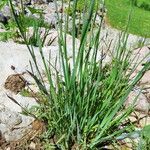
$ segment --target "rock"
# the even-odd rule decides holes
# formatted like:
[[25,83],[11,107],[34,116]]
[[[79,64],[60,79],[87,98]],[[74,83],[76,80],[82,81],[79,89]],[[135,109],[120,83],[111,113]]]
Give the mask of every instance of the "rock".
[[1,11],[3,15],[4,13],[5,17],[10,18],[11,16],[11,11],[9,5],[5,5],[1,10]]
[[7,140],[5,141],[16,141],[21,138],[31,130],[32,128],[31,124],[34,120],[34,118],[32,117],[22,115],[14,110],[13,107],[9,108],[8,108],[5,106],[1,106],[0,113],[0,131],[5,139]]
[[[22,108],[18,105],[8,98],[7,94],[11,97],[13,97],[22,107],[27,108],[37,105],[37,102],[32,98],[24,97],[19,94],[15,94],[5,89],[4,86],[5,85],[5,87],[9,88],[13,85],[17,84],[18,80],[18,78],[20,83],[21,82],[21,84],[19,88],[19,92],[21,90],[20,88],[24,87],[25,84],[16,76],[16,73],[13,77],[12,74],[16,71],[21,72],[26,70],[26,67],[29,61],[29,54],[25,46],[18,46],[18,48],[16,44],[10,42],[6,43],[0,42],[0,67],[1,71],[0,73],[0,77],[4,77],[0,79],[0,102],[1,106],[0,117],[0,129],[3,135],[7,141],[16,140],[20,139],[23,136],[29,132],[31,128],[30,125],[34,120],[34,118],[32,117],[21,115],[20,112],[22,112]],[[15,66],[14,71],[11,67],[12,65]],[[12,79],[17,83],[10,82]],[[9,82],[13,84],[8,85]],[[7,82],[5,83],[5,82],[7,78]],[[12,90],[16,90],[15,88]],[[29,64],[28,67],[29,69]],[[12,130],[9,129],[14,129]]]
[[9,129],[7,125],[5,124],[0,123],[0,134],[1,132],[3,139],[4,137],[4,133],[8,131]]
[[150,70],[146,72],[140,81],[140,83],[141,87],[143,85],[147,86],[146,85],[149,87],[150,87]]
[[16,141],[20,139],[24,136],[28,134],[30,130],[29,129],[29,125],[28,127],[20,128],[15,129],[11,131],[11,130],[8,131],[4,133],[4,138],[5,136],[6,141]]
[[4,16],[1,12],[0,15],[0,22],[4,24],[4,25],[8,23],[8,20],[6,16]]
[[1,105],[0,104],[1,109],[0,110],[0,123],[5,124],[12,128],[13,127],[21,123],[22,121],[21,116],[18,116],[20,115],[16,112],[11,111],[11,110]]
[[[0,146],[4,144],[6,142],[5,139],[2,134],[0,130]],[[2,150],[1,148],[0,150]]]
[[[3,115],[3,118],[1,118],[2,121],[0,123],[0,130],[3,136],[6,140],[7,141],[16,141],[20,139],[31,131],[32,129],[31,123],[34,121],[34,118],[27,116],[22,115],[14,111],[12,111],[8,109],[7,108],[8,112],[6,113],[4,110],[2,114],[1,112],[0,115]],[[7,113],[9,115],[6,117]],[[19,119],[18,117],[19,115]],[[5,116],[6,118],[4,118]]]
[[[138,97],[136,102],[135,103],[135,110],[140,111],[145,113],[149,113],[148,112],[150,109],[150,103],[148,101],[146,96],[142,93],[140,93],[140,95]],[[135,99],[139,93],[139,90],[133,90],[135,91],[131,91],[129,95],[125,105],[126,105],[126,107],[130,106],[132,103],[133,105],[133,103]]]
[[48,23],[54,28],[55,28],[57,23],[58,23],[57,19],[57,15],[54,13],[49,13],[44,15],[44,20]]
[[131,122],[135,122],[136,124],[134,125],[138,128],[143,128],[145,126],[150,124],[150,116],[149,115],[138,111],[134,111],[129,117],[129,118]]
[[50,2],[47,6],[42,6],[45,8],[43,9],[44,11],[45,16],[44,14],[44,20],[52,26],[55,27],[58,22],[57,17],[56,11],[56,7],[54,2]]
[[2,7],[0,11],[0,22],[4,24],[5,26],[8,22],[8,21],[11,17],[12,16],[11,13],[10,7],[7,5],[6,5]]
[[30,149],[32,150],[36,149],[36,144],[33,142],[31,142],[29,146]]

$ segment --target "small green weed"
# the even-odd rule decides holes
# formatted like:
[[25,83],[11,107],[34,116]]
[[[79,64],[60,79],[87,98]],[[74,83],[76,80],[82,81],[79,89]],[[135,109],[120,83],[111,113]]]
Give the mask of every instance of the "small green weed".
[[10,19],[8,22],[8,24],[0,26],[4,29],[4,32],[1,32],[0,36],[0,40],[3,41],[8,41],[9,39],[13,39],[15,41],[20,37],[17,26],[13,19]]
[[20,93],[22,96],[27,97],[33,97],[32,94],[29,90],[25,89],[23,89]]

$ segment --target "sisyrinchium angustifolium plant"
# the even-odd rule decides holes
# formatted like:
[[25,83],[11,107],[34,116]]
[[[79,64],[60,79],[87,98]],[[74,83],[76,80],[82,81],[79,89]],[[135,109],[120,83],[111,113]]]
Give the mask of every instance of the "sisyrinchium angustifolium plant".
[[[94,25],[97,14],[94,10],[95,4],[95,0],[90,0],[90,8],[86,11],[81,12],[84,17],[82,17],[83,24],[80,37],[79,35],[79,45],[76,45],[75,24],[76,26],[76,14],[77,0],[73,0],[72,27],[72,49],[68,48],[68,44],[66,40],[68,31],[69,15],[65,17],[57,10],[58,22],[57,30],[58,32],[58,36],[59,56],[60,60],[56,61],[62,67],[60,73],[55,66],[44,57],[40,36],[37,31],[37,35],[39,50],[44,66],[47,79],[49,84],[49,88],[46,88],[41,72],[38,66],[33,47],[29,42],[24,33],[22,24],[19,21],[14,12],[14,8],[11,0],[10,1],[10,5],[20,32],[31,55],[37,72],[37,74],[29,72],[31,76],[35,79],[44,100],[40,100],[40,106],[36,107],[36,116],[46,122],[47,126],[46,134],[48,139],[53,139],[51,144],[48,140],[47,149],[56,149],[69,150],[74,148],[83,150],[86,149],[101,149],[107,145],[115,143],[118,139],[118,137],[124,133],[129,133],[135,130],[134,127],[128,119],[128,117],[134,109],[134,101],[132,105],[125,109],[124,104],[130,92],[142,77],[146,71],[150,69],[150,62],[147,62],[131,81],[130,79],[132,74],[138,65],[138,64],[133,65],[132,62],[136,59],[131,57],[132,51],[127,49],[126,46],[128,35],[123,33],[113,51],[110,51],[112,59],[111,62],[107,63],[105,61],[107,53],[103,49],[99,49],[101,44],[100,39],[102,19],[95,32]],[[72,56],[71,59],[68,54],[71,50]],[[65,27],[62,23],[63,18],[65,21]],[[100,8],[97,6],[96,12]],[[57,9],[57,3],[55,0],[56,8]],[[110,47],[108,47],[108,52]]]

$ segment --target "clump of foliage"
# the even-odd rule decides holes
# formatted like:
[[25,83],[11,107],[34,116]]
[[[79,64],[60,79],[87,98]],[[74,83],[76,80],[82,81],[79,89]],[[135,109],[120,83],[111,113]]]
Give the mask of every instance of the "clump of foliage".
[[[78,0],[76,6],[77,4],[76,9],[75,11],[78,12],[88,11],[88,10],[90,7],[90,0]],[[72,15],[73,11],[73,6],[70,0],[67,0],[67,2],[69,2],[71,6],[70,6],[67,8],[66,8],[65,12],[70,15]],[[94,7],[94,10],[96,10],[98,6],[98,4],[99,6],[102,1],[100,0],[101,1],[96,0]]]
[[150,140],[150,125],[146,125],[148,126],[145,126],[141,132],[141,135],[137,150],[149,150]]
[[[6,24],[1,24],[3,23],[0,24],[2,29],[6,29],[5,30],[4,32],[1,32],[0,37],[1,42],[2,41],[6,41],[11,38],[16,37],[18,37],[18,32],[16,32],[17,27],[15,22],[11,20],[7,21],[6,20]],[[1,0],[0,3],[0,10],[3,9],[4,6],[8,4],[8,0]]]
[[150,1],[146,0],[132,0],[135,6],[136,6],[143,9],[150,11]]
[[20,96],[21,95],[25,97],[33,97],[33,96],[32,92],[28,91],[30,90],[24,89],[20,92]]
[[[20,41],[21,35],[19,33],[17,24],[16,23],[14,19],[9,19],[7,24],[3,25],[2,26],[2,27],[5,31],[0,34],[0,40],[3,41],[9,41],[7,40],[12,39],[17,42],[22,42]],[[29,31],[28,30],[29,27],[35,28],[34,27],[36,23],[36,27],[40,28],[41,27],[45,24],[44,23],[43,20],[38,19],[31,17],[27,16],[21,17],[23,16],[18,16],[18,18],[24,27],[25,31],[24,29],[24,33],[28,34]],[[34,32],[33,34],[31,37],[31,38],[30,42],[35,44],[32,44],[36,46],[36,38],[34,34],[35,34]],[[34,29],[32,30],[34,31]]]
[[[34,74],[33,72],[29,72],[31,76],[35,79],[40,91],[44,97],[44,102],[40,101],[40,106],[36,107],[38,113],[37,117],[47,123],[47,138],[52,139],[53,142],[48,141],[48,149],[53,149],[51,148],[69,150],[74,148],[79,149],[96,149],[103,148],[107,145],[117,142],[117,137],[125,133],[129,133],[135,130],[133,125],[128,121],[128,117],[134,110],[134,101],[132,105],[125,109],[124,106],[127,97],[134,87],[142,77],[146,71],[150,69],[150,62],[146,63],[140,71],[136,75],[134,79],[130,80],[132,74],[135,70],[138,64],[134,65],[132,63],[135,58],[131,58],[131,51],[126,48],[126,44],[128,35],[122,34],[113,52],[111,52],[112,60],[109,64],[105,63],[106,54],[103,49],[99,49],[100,45],[101,21],[98,27],[96,33],[94,31],[94,24],[97,13],[94,13],[94,9],[96,2],[95,0],[91,0],[89,10],[82,12],[85,17],[83,19],[83,25],[81,35],[79,38],[80,42],[76,45],[75,27],[76,23],[76,18],[77,0],[73,1],[73,12],[72,17],[73,21],[72,25],[72,59],[68,54],[71,49],[68,49],[66,39],[68,31],[69,15],[67,15],[65,22],[66,26],[63,26],[62,22],[63,16],[58,15],[58,40],[60,59],[58,62],[56,58],[56,63],[60,63],[62,72],[59,72],[55,66],[44,57],[44,53],[42,49],[42,42],[39,34],[37,31],[37,35],[39,50],[45,69],[46,76],[49,84],[49,88],[46,88],[41,72],[38,66],[33,47],[24,34],[22,25],[15,14],[13,5],[11,0],[10,1],[11,6],[15,19],[25,43],[27,46],[38,74]],[[57,9],[57,4],[55,0],[56,7]]]
[[1,0],[0,5],[0,11],[7,3],[8,5],[8,0]]
[[[51,25],[50,25],[44,21],[43,15],[43,11],[42,10],[27,6],[22,2],[20,2],[20,9],[18,12],[18,7],[15,11],[15,14],[22,27],[24,34],[28,37],[29,43],[35,46],[38,46],[37,38],[37,34],[36,33],[41,31],[42,27],[45,30],[44,37],[40,37],[43,39],[42,45],[44,45],[45,40],[48,34],[49,29]],[[0,38],[0,40],[5,41],[10,40],[8,39],[13,39],[14,41],[23,43],[20,33],[18,31],[18,27],[12,15],[12,18],[9,19],[7,24],[3,25],[3,29],[5,29],[5,31],[1,33]],[[0,8],[4,7],[8,2],[8,0],[5,0],[1,2]],[[26,11],[28,11],[31,15],[26,16]],[[32,34],[31,32],[29,29],[32,29]],[[35,14],[38,17],[34,17]],[[14,8],[16,8],[15,5]]]
[[15,22],[13,20],[9,20],[8,22],[9,23],[5,25],[1,24],[1,28],[4,29],[4,32],[1,32],[0,36],[0,40],[3,41],[8,41],[9,39],[13,39],[15,42],[20,36],[20,35],[18,31],[18,29]]

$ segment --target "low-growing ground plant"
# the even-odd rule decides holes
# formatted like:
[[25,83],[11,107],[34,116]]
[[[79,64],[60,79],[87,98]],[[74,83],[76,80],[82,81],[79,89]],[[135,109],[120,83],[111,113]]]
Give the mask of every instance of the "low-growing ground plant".
[[[34,65],[37,71],[37,75],[30,71],[29,73],[35,80],[44,99],[44,101],[40,100],[40,106],[36,107],[36,117],[43,120],[46,124],[47,129],[45,135],[47,143],[46,146],[47,149],[54,149],[69,150],[78,149],[83,150],[92,149],[90,150],[102,149],[109,145],[119,142],[121,139],[117,138],[124,133],[127,134],[135,130],[134,125],[129,121],[128,117],[134,110],[134,104],[137,98],[137,96],[133,102],[129,107],[125,109],[124,104],[129,94],[142,77],[146,71],[150,69],[150,62],[145,63],[142,69],[141,69],[131,81],[131,75],[139,64],[132,64],[135,58],[131,58],[132,51],[126,48],[126,46],[128,35],[123,32],[118,42],[113,51],[105,50],[100,49],[100,42],[101,26],[102,22],[101,21],[95,33],[93,24],[94,24],[97,13],[94,13],[95,0],[91,0],[88,11],[82,12],[83,18],[83,25],[79,39],[79,47],[75,44],[76,38],[75,34],[76,16],[77,0],[73,0],[72,27],[72,58],[69,58],[68,53],[71,49],[68,49],[66,39],[68,31],[69,15],[65,18],[65,28],[62,23],[63,16],[58,14],[58,25],[57,29],[58,33],[58,42],[60,57],[59,55],[60,60],[55,62],[61,66],[62,72],[59,72],[55,66],[45,58],[42,48],[42,42],[40,38],[40,33],[36,33],[37,35],[39,50],[45,69],[46,76],[49,84],[49,88],[46,88],[41,72],[38,66],[33,47],[26,37],[23,31],[24,30],[22,25],[15,14],[14,8],[11,0],[10,0],[10,4],[16,23],[32,57]],[[106,51],[111,52],[112,61],[106,64],[105,59]],[[55,0],[56,8],[57,10],[57,3]]]
[[15,22],[13,21],[15,20],[10,19],[6,25],[5,23],[5,25],[1,23],[1,27],[4,31],[5,32],[1,32],[0,35],[0,40],[3,41],[8,41],[9,39],[13,39],[15,42],[17,38],[18,39],[20,36],[20,34],[19,34],[17,26]]

